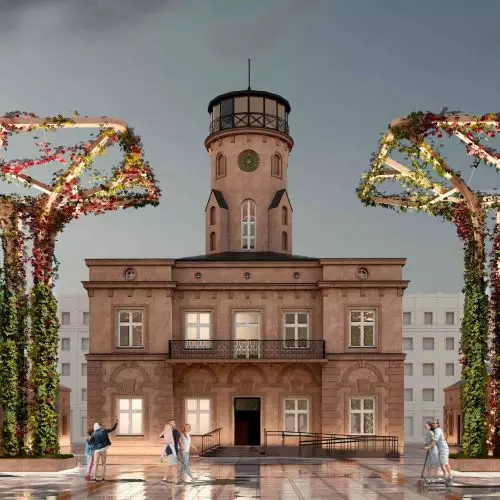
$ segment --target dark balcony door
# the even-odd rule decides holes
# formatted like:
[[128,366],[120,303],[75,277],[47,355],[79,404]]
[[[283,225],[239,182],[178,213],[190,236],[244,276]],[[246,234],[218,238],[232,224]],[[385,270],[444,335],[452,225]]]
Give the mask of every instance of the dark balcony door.
[[234,415],[235,429],[234,444],[242,446],[260,446],[261,437],[260,424],[260,398],[235,398],[234,403]]

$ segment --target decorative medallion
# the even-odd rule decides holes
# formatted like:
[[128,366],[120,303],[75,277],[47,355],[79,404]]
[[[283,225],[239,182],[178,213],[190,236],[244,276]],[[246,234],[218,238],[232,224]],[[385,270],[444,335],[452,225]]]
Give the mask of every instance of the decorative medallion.
[[244,279],[249,280],[251,277],[251,273],[249,272],[245,272],[244,275]]
[[125,280],[130,281],[135,280],[137,276],[136,270],[133,268],[127,268],[124,272],[124,276]]
[[358,268],[356,272],[356,275],[359,280],[364,280],[368,279],[369,274],[367,269],[363,267],[359,268]]
[[201,272],[197,272],[194,274],[194,278],[197,280],[201,279],[202,275]]
[[242,171],[249,172],[253,172],[259,167],[260,159],[259,155],[255,151],[251,150],[245,150],[239,155],[238,159],[238,163],[239,167]]
[[293,278],[295,279],[299,279],[300,277],[300,273],[298,272],[294,272],[293,274]]

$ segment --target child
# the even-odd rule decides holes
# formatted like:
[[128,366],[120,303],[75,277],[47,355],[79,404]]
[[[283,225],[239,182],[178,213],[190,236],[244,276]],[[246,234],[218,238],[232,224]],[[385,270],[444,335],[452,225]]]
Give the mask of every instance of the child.
[[86,474],[85,479],[90,482],[90,473],[92,469],[93,461],[93,459],[94,447],[92,442],[90,442],[90,439],[93,433],[92,429],[88,431],[88,436],[86,440],[85,452],[86,458]]

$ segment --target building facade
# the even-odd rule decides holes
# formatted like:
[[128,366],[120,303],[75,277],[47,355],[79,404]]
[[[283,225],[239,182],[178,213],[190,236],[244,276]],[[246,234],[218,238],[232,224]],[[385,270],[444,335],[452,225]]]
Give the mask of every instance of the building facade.
[[58,303],[58,313],[60,324],[59,336],[60,336],[58,368],[60,375],[61,384],[71,389],[70,397],[71,443],[84,443],[87,434],[87,363],[85,357],[89,349],[89,303],[87,295],[62,295],[57,297]]
[[463,305],[463,294],[408,294],[404,296],[403,317],[403,349],[406,354],[404,368],[405,442],[422,442],[425,422],[437,418],[444,422],[443,408],[445,403],[443,390],[460,379],[461,367],[458,361],[458,355]]
[[345,434],[370,434],[398,436],[401,447],[404,441],[403,398],[402,299],[407,283],[401,274],[406,259],[310,258],[292,254],[292,207],[287,191],[288,159],[294,145],[288,127],[289,103],[279,95],[250,90],[221,94],[209,103],[210,131],[205,143],[209,155],[211,185],[205,212],[206,228],[206,254],[178,259],[88,259],[89,279],[84,283],[90,302],[90,350],[87,356],[88,420],[109,423],[116,417],[120,420],[111,453],[157,453],[158,437],[168,419],[174,416],[179,424],[188,421],[197,435],[220,428],[222,445],[261,445],[265,430],[303,431]]

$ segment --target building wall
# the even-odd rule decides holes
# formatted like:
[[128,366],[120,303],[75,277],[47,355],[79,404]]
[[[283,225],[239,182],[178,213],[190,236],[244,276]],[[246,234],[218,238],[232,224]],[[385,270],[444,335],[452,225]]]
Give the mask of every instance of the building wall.
[[[404,375],[405,389],[413,389],[413,401],[405,400],[405,442],[421,442],[423,438],[423,426],[426,420],[433,418],[437,418],[443,421],[444,394],[443,389],[451,385],[460,378],[461,367],[458,361],[458,354],[463,306],[463,294],[405,294],[403,312],[410,313],[411,317],[411,324],[403,324],[403,338],[413,339],[413,350],[405,350],[406,356],[405,363],[413,364],[413,375]],[[423,401],[423,389],[434,389],[434,401]],[[423,338],[434,338],[434,350],[423,349]],[[434,365],[434,376],[423,374],[423,363]],[[433,320],[431,325],[425,325],[425,312],[432,312]],[[454,314],[454,324],[446,324],[446,312]],[[446,350],[446,338],[453,338],[453,349]],[[454,375],[446,375],[446,365],[453,365]]]
[[[89,340],[89,325],[84,323],[84,313],[89,313],[89,301],[85,294],[79,295],[62,295],[57,297],[58,303],[58,315],[60,323],[59,335],[60,335],[58,368],[60,375],[61,384],[71,389],[70,397],[71,443],[83,443],[87,434],[87,404],[85,392],[87,388],[87,378],[84,371],[82,373],[82,365],[86,364],[85,354],[89,351],[81,344]],[[63,313],[69,313],[69,324],[63,324]],[[63,364],[69,365],[69,376],[62,373]],[[63,341],[67,348],[67,340],[69,340],[69,350],[63,350]]]

